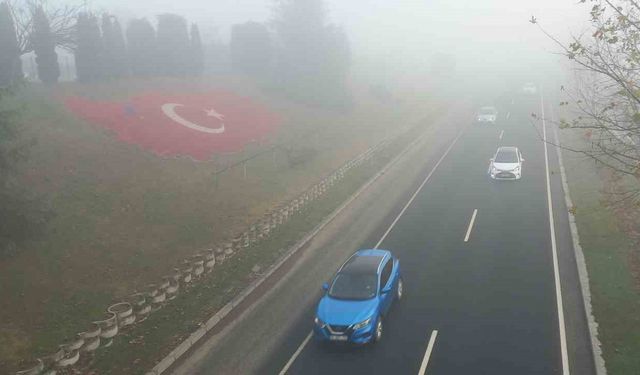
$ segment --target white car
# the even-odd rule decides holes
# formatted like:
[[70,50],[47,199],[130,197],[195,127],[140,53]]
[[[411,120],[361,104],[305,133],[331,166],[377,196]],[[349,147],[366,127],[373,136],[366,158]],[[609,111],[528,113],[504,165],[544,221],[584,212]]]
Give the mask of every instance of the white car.
[[495,107],[487,106],[485,106],[480,109],[476,118],[476,119],[478,123],[482,123],[495,124],[497,117],[498,112]]
[[488,172],[492,179],[501,180],[519,180],[522,176],[522,165],[524,161],[521,153],[517,147],[499,147],[493,158],[490,159],[489,171]]
[[528,82],[529,83],[525,83],[522,88],[523,93],[528,94],[536,94],[537,90],[536,86],[534,83]]

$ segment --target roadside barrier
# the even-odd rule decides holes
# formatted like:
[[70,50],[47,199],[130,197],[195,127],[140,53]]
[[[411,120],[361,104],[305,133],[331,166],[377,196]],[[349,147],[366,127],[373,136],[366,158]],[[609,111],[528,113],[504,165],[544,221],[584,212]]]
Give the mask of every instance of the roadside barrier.
[[82,366],[89,367],[95,351],[112,345],[118,334],[146,320],[149,316],[163,307],[178,296],[181,290],[186,290],[215,270],[216,264],[230,260],[233,256],[244,249],[255,245],[271,236],[280,226],[288,222],[312,203],[326,194],[328,190],[344,179],[348,172],[362,165],[390,144],[390,140],[384,140],[349,161],[295,198],[266,213],[257,222],[250,225],[246,230],[226,241],[219,243],[184,260],[180,266],[174,269],[173,273],[162,278],[160,283],[148,285],[142,292],[137,292],[108,307],[105,319],[92,322],[87,329],[61,344],[54,353],[37,359],[23,370],[17,372],[16,375],[51,375],[68,368]]

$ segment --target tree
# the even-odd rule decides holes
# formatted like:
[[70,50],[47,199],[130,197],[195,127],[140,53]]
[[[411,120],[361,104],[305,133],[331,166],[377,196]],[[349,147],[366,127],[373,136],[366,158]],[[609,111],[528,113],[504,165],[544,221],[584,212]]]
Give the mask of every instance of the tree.
[[119,78],[127,74],[126,47],[120,24],[117,19],[113,16],[107,14],[103,14],[102,21],[102,30],[104,45],[103,55],[104,71],[104,76],[107,78]]
[[102,53],[103,48],[102,39],[97,18],[92,14],[82,12],[79,14],[76,26],[76,41],[77,45],[74,52],[78,80],[82,82],[92,82],[102,79],[103,66]]
[[189,37],[186,19],[180,16],[175,14],[163,14],[158,16],[157,42],[158,60],[158,72],[163,75],[182,77],[188,75],[190,63],[189,58]]
[[232,65],[234,69],[238,70],[252,76],[265,77],[270,73],[273,53],[270,33],[265,25],[257,22],[246,22],[248,23],[232,25],[230,44]]
[[83,5],[79,0],[74,4],[69,4],[63,5],[58,2],[54,2],[43,0],[6,0],[7,3],[13,15],[17,32],[18,47],[21,55],[33,52],[34,48],[32,44],[34,28],[34,17],[36,8],[42,8],[49,22],[51,32],[55,46],[71,50],[75,49],[75,24]]
[[22,67],[15,26],[11,12],[8,3],[2,2],[0,5],[0,88],[8,86],[22,77]]
[[36,56],[36,60],[38,71],[38,75],[41,81],[46,84],[52,84],[57,82],[60,75],[60,71],[57,54],[55,50],[55,43],[53,35],[50,28],[49,21],[42,6],[36,8],[33,19],[34,24],[31,43],[34,49]]
[[273,22],[278,40],[281,47],[278,51],[278,63],[276,71],[276,77],[280,82],[282,87],[290,96],[318,104],[331,106],[344,105],[347,97],[346,84],[350,62],[349,44],[345,34],[341,29],[327,23],[325,4],[323,0],[279,0],[276,4]]
[[[567,93],[569,100],[560,104],[566,106],[570,105],[576,110],[575,117],[569,120],[563,119],[559,122],[562,128],[580,129],[590,136],[590,145],[585,148],[572,150],[588,156],[619,173],[640,178],[640,5],[637,0],[591,0],[590,18],[591,32],[578,36],[572,37],[568,44],[564,44],[542,29],[543,32],[559,44],[564,55],[572,62],[578,82],[573,91]],[[640,191],[634,191],[632,196],[640,196]],[[539,24],[533,16],[530,22]]]
[[146,19],[135,19],[130,22],[126,32],[127,38],[129,62],[132,74],[138,76],[153,76],[156,72],[156,63],[157,51],[156,34],[154,29],[150,22]]
[[203,72],[204,68],[204,52],[199,29],[197,25],[193,24],[190,31],[190,45],[191,63],[190,74],[194,76],[201,76]]

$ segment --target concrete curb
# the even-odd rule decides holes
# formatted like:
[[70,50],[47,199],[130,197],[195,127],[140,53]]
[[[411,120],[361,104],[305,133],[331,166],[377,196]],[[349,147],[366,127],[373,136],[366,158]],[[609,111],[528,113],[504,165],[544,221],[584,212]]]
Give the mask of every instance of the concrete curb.
[[[566,206],[570,210],[567,212],[579,277],[583,298],[585,311],[587,318],[592,351],[596,373],[598,375],[606,375],[607,372],[602,354],[601,344],[598,338],[598,325],[593,314],[591,300],[591,296],[589,282],[589,278],[584,255],[580,242],[575,216],[571,210],[573,203],[571,199],[565,169],[563,164],[562,151],[561,147],[557,147],[558,158]],[[557,128],[553,127],[555,144],[559,146],[561,145],[558,135]]]
[[152,368],[146,375],[161,375],[183,355],[220,322],[226,316],[248,296],[265,281],[289,259],[301,249],[332,221],[347,207],[376,181],[383,175],[407,153],[425,139],[426,132],[408,145],[404,150],[397,155],[343,203],[302,239],[289,249],[284,256],[279,259],[276,263],[270,266],[267,272],[253,282],[238,295],[229,302],[196,331],[193,333]]

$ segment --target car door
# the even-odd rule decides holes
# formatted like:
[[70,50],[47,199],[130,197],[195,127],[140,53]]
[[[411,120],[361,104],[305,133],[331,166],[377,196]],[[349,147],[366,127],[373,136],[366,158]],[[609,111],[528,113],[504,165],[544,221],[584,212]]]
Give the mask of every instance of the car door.
[[[391,278],[393,266],[393,262],[391,258],[387,258],[381,272],[380,281],[380,293],[382,312],[384,314],[386,314],[393,300],[394,296],[393,280]],[[384,294],[383,290],[389,289],[389,291]]]

